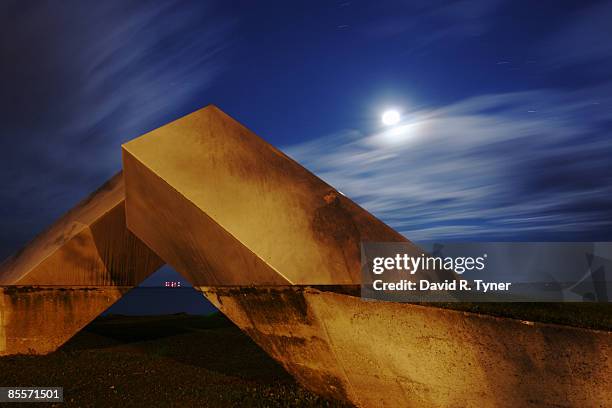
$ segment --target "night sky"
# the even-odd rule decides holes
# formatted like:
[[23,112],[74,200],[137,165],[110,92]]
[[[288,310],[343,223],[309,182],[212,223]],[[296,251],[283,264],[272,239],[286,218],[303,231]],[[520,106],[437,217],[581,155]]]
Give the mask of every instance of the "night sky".
[[[3,1],[0,5],[1,170],[0,175],[0,259],[11,254],[121,168],[120,144],[212,102],[413,240],[538,240],[555,241],[612,240],[612,2],[510,1],[253,1],[183,1],[153,2],[116,0],[108,1]],[[402,122],[395,127],[382,127],[381,114],[390,107],[402,112]]]

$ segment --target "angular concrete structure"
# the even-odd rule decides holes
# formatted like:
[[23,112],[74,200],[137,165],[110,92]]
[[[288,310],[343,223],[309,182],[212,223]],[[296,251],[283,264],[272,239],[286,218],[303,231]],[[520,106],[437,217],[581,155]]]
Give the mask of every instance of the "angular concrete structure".
[[8,259],[0,265],[0,355],[22,353],[42,354],[53,351],[111,305],[130,289],[138,284],[162,265],[161,259],[125,228],[124,192],[123,175],[118,174],[95,192],[76,206],[14,256]]
[[[165,261],[176,269],[302,384],[317,393],[362,407],[517,406],[600,406],[612,400],[612,333],[521,321],[409,304],[360,300],[361,242],[409,242],[389,227],[215,107],[209,106],[123,145],[124,176],[117,176],[33,241],[22,252],[0,266],[0,355],[28,352],[41,353],[52,351]],[[419,278],[456,279],[454,273],[436,271],[419,274]],[[413,256],[422,252],[413,245]]]
[[[126,192],[127,227],[168,263],[196,285],[359,284],[361,263],[360,245],[362,241],[380,241],[407,242],[405,238],[277,149],[213,106],[209,106],[122,145]],[[422,252],[415,246],[415,254]]]

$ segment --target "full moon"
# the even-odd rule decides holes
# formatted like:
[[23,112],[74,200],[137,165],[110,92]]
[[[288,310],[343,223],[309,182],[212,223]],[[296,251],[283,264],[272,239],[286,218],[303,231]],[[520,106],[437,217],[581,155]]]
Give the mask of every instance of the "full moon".
[[388,110],[383,113],[382,117],[382,121],[384,125],[390,126],[399,123],[400,119],[400,115],[398,111],[394,110]]

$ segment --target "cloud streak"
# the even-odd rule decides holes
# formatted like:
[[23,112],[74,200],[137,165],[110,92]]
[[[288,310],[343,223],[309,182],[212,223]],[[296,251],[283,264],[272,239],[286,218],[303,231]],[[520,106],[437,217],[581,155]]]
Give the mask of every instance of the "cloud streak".
[[612,141],[609,129],[612,118],[612,83],[597,88],[566,92],[546,90],[476,96],[442,107],[410,112],[399,127],[370,134],[349,130],[284,149],[291,156],[413,240],[458,239],[537,239],[556,240],[609,239],[612,222]]
[[195,103],[225,65],[224,51],[235,22],[214,12],[210,3],[185,3],[178,1],[144,2],[111,0],[102,2],[3,2],[0,7],[1,23],[0,49],[3,57],[0,66],[0,84],[3,90],[0,149],[5,153],[4,170],[0,175],[0,199],[5,213],[0,218],[0,255],[6,255],[120,169],[120,144],[192,110]]

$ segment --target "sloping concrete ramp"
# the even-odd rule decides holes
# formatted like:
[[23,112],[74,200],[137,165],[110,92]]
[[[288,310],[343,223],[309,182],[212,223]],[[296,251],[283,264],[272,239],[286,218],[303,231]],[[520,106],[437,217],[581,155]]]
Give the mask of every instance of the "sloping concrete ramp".
[[[612,333],[528,322],[407,304],[362,301],[359,297],[361,241],[407,242],[405,238],[215,107],[211,105],[123,145],[123,177],[119,175],[0,267],[0,354],[51,352],[120,296],[159,267],[163,260],[176,269],[301,383],[314,392],[363,407],[518,406],[604,406],[612,400]],[[452,272],[443,277],[437,270],[435,279],[456,278]],[[414,256],[422,253],[413,245]]]
[[363,301],[346,287],[312,286],[254,288],[234,287],[200,287],[207,298],[308,389],[321,395],[348,402],[360,407],[510,407],[607,407],[612,401],[612,333],[510,319],[404,303]]

